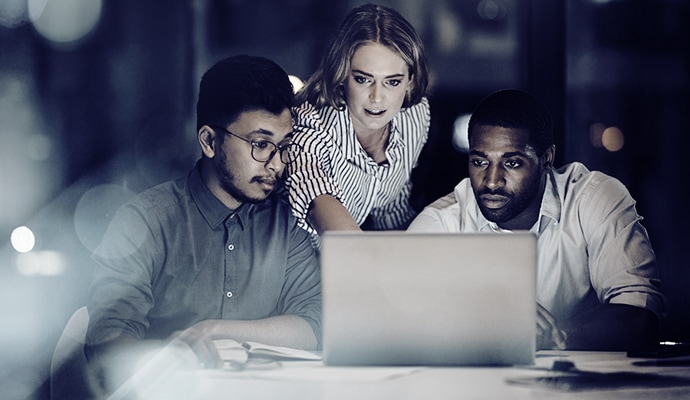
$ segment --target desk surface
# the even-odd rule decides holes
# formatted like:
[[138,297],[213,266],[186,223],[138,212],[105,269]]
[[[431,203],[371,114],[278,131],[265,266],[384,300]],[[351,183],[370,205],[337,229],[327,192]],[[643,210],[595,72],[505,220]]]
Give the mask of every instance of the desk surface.
[[[457,399],[607,399],[667,399],[690,398],[690,366],[637,366],[632,363],[641,359],[628,359],[624,353],[538,351],[534,365],[521,367],[365,367],[351,368],[324,366],[320,361],[288,361],[251,364],[241,371],[229,367],[221,370],[185,370],[174,372],[138,397],[149,399],[342,399]],[[553,370],[554,362],[561,366],[573,363],[577,370],[608,375],[591,374],[586,376]],[[560,388],[543,384],[543,378],[559,377]],[[574,378],[576,382],[585,383],[585,387],[563,387]],[[640,374],[630,379],[630,375],[621,375],[620,372]],[[542,378],[539,384],[532,378]],[[621,377],[623,381],[611,381]],[[596,386],[605,381],[605,386]]]

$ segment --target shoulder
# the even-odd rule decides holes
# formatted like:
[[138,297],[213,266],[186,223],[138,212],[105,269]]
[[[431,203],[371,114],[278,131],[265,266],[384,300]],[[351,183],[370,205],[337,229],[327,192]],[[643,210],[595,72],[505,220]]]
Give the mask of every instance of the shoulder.
[[338,110],[330,106],[318,107],[307,101],[293,108],[295,119],[295,125],[299,126],[307,124],[324,123],[324,121],[329,121],[339,114],[345,112],[342,110]]
[[188,197],[187,182],[187,177],[180,177],[180,178],[162,183],[152,187],[134,196],[126,205],[143,210],[150,211],[165,209],[172,207],[178,207],[183,199]]
[[616,178],[599,171],[594,171],[589,169],[583,164],[579,162],[573,162],[553,171],[553,175],[559,195],[566,201],[578,201],[584,204],[592,205],[593,202],[599,205],[605,202],[617,202],[621,199],[630,197],[629,191],[621,181]]
[[418,103],[412,106],[405,108],[400,111],[400,116],[403,121],[408,121],[421,126],[428,126],[430,122],[430,108],[429,103],[427,98],[425,97]]
[[311,141],[327,141],[331,140],[332,132],[334,129],[341,130],[345,130],[347,126],[347,119],[344,115],[345,111],[339,111],[332,107],[328,106],[317,108],[308,102],[305,102],[293,109],[294,113],[294,141],[303,145]]
[[467,179],[465,179],[457,185],[453,191],[444,196],[439,198],[424,208],[411,224],[408,230],[413,231],[439,231],[458,232],[460,228],[461,210],[468,206],[465,197],[466,193]]

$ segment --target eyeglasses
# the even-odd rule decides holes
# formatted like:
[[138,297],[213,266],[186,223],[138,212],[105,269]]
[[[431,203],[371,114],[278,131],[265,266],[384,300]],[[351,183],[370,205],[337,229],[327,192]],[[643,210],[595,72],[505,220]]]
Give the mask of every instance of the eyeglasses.
[[270,161],[278,151],[280,154],[280,159],[282,163],[287,164],[293,163],[302,150],[301,146],[295,143],[290,143],[283,145],[279,145],[267,140],[249,140],[231,132],[225,128],[215,125],[209,125],[214,129],[218,129],[222,130],[227,134],[240,139],[250,144],[251,146],[251,156],[255,161],[264,163]]

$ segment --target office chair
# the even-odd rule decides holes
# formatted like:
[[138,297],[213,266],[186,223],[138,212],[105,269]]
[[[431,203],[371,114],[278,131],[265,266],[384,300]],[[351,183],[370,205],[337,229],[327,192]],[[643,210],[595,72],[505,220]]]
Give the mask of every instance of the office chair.
[[58,341],[51,360],[50,371],[50,394],[52,400],[71,399],[89,399],[94,397],[90,389],[86,357],[84,353],[85,336],[89,320],[88,309],[84,306],[74,312],[68,321]]

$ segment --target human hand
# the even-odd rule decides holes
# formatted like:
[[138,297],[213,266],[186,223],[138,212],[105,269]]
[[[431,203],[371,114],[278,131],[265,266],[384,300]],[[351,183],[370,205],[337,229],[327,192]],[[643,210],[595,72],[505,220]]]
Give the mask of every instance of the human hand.
[[171,336],[171,343],[176,343],[187,346],[195,353],[202,367],[209,368],[219,368],[223,365],[223,361],[213,341],[213,324],[211,320],[206,320],[198,323],[182,331],[175,332]]
[[566,348],[567,334],[564,330],[560,329],[555,318],[551,315],[549,311],[539,304],[537,304],[537,350],[555,348],[563,351]]

